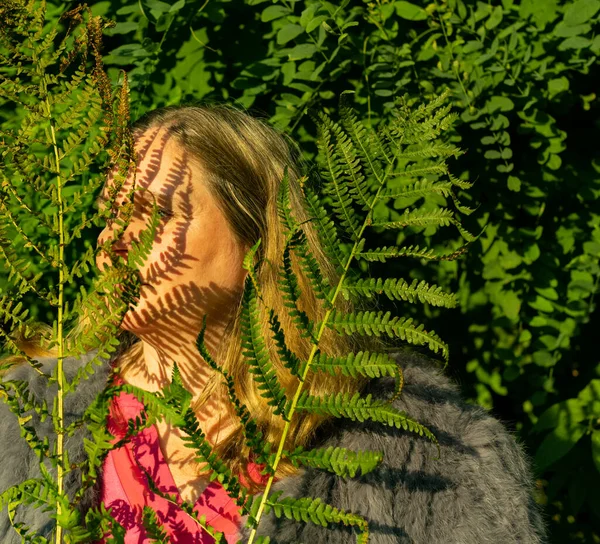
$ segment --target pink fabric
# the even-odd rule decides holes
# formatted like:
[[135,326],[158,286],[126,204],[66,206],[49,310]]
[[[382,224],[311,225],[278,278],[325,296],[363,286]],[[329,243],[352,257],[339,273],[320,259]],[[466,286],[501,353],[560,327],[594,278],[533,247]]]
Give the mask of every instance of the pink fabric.
[[[142,508],[149,505],[156,513],[159,521],[171,542],[182,544],[210,544],[215,540],[203,530],[198,523],[178,506],[182,501],[168,466],[162,454],[155,425],[138,433],[126,444],[109,452],[104,463],[102,500],[106,508],[112,507],[112,515],[126,529],[125,544],[145,544],[149,541],[142,523]],[[228,544],[235,544],[239,539],[239,532],[242,522],[239,510],[235,502],[217,481],[212,481],[200,496],[194,506],[194,512],[199,516],[205,515],[207,524],[224,534]],[[128,419],[135,419],[145,408],[132,394],[122,392],[112,401],[107,422],[109,432],[115,436],[113,444],[126,435]],[[142,467],[151,475],[159,490],[176,496],[177,505],[161,497],[150,490]],[[256,483],[264,483],[267,479],[260,474],[260,466],[249,462],[248,473]]]

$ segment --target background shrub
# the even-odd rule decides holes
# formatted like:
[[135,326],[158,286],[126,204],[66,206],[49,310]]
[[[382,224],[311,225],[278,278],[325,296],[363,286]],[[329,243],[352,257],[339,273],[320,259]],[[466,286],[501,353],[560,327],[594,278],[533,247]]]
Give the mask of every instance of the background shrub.
[[[462,177],[477,183],[459,198],[477,210],[463,224],[473,233],[486,229],[461,260],[438,263],[388,261],[372,268],[375,275],[423,279],[459,294],[460,308],[452,311],[399,303],[389,309],[423,322],[449,343],[452,356],[448,371],[473,401],[488,408],[518,433],[536,464],[539,502],[545,502],[554,542],[600,542],[600,360],[595,340],[600,324],[596,300],[600,278],[600,128],[597,98],[600,0],[536,0],[480,2],[457,0],[427,2],[346,0],[334,3],[317,0],[212,0],[208,1],[112,0],[92,3],[93,12],[117,21],[106,37],[105,60],[114,82],[125,69],[130,77],[133,119],[158,106],[205,100],[232,102],[266,118],[300,142],[307,161],[315,156],[315,125],[308,114],[313,107],[336,115],[339,94],[350,89],[353,106],[374,126],[389,115],[396,95],[424,98],[450,87],[455,111],[460,115],[452,140],[467,152],[450,167]],[[379,247],[405,241],[441,249],[460,245],[456,230],[407,229],[395,240],[382,230],[376,242]],[[1,127],[18,125],[20,113],[3,108],[0,100]],[[396,220],[404,201],[378,209],[380,219]],[[76,2],[48,3],[55,18]],[[432,211],[447,204],[440,195],[423,203]],[[51,315],[46,308],[32,305],[31,312],[42,320]],[[80,252],[96,241],[81,238]],[[13,248],[27,258],[27,250],[17,244]],[[6,282],[0,274],[0,294]]]

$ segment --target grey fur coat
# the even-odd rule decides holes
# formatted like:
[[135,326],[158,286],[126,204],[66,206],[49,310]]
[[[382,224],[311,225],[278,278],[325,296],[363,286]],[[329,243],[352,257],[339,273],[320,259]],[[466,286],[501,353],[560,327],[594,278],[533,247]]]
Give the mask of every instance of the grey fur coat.
[[[344,479],[320,470],[308,469],[298,475],[278,481],[272,488],[293,496],[316,497],[341,509],[362,515],[369,521],[370,541],[374,544],[536,544],[545,542],[545,528],[542,516],[531,496],[532,482],[527,459],[521,448],[503,425],[482,409],[463,403],[456,387],[425,357],[417,353],[396,355],[404,370],[406,386],[395,406],[431,429],[438,438],[441,448],[441,459],[435,459],[438,450],[425,438],[370,422],[360,423],[338,420],[321,429],[318,441],[314,445],[379,450],[384,452],[384,461],[376,470],[362,477]],[[15,416],[0,401],[0,441],[2,449],[0,468],[0,492],[26,479],[40,476],[37,460],[31,453],[20,433]],[[355,533],[344,526],[324,527],[275,518],[271,513],[260,522],[259,534],[271,536],[271,543],[349,543],[355,541]],[[106,384],[109,367],[107,363],[65,399],[65,416],[67,425],[79,416]],[[48,388],[45,380],[27,365],[12,370],[3,380],[27,380],[31,390],[39,399],[46,398],[50,408],[57,388]],[[49,536],[55,524],[42,509],[18,508],[15,521],[22,521],[40,534]],[[11,527],[6,508],[0,513],[0,543],[5,544],[19,543],[21,539]],[[83,433],[65,439],[71,462],[76,463],[84,458]],[[370,383],[368,393],[388,398],[393,384],[386,378]],[[65,359],[65,371],[69,377],[95,354],[91,352],[83,357]],[[99,484],[90,490],[80,507],[83,512],[99,501]],[[53,436],[52,425],[48,419],[43,424],[34,418],[33,422],[39,436]],[[71,497],[77,489],[78,475],[75,470],[66,479],[65,488]],[[50,373],[57,361],[40,358],[46,374]]]

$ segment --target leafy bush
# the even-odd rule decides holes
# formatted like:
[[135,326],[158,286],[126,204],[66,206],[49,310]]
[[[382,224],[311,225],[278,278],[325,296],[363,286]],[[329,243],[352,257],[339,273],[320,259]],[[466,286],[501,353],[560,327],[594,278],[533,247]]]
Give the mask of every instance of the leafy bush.
[[[220,0],[205,2],[144,0],[126,3],[111,0],[95,3],[93,10],[117,20],[106,45],[109,74],[116,82],[123,67],[131,79],[133,117],[157,106],[195,100],[230,101],[263,114],[301,142],[306,160],[316,157],[316,134],[308,114],[313,107],[335,115],[338,95],[350,89],[360,116],[376,127],[391,116],[392,98],[399,92],[420,100],[449,87],[459,117],[452,141],[468,152],[450,165],[458,178],[476,181],[472,190],[458,193],[461,201],[478,206],[464,226],[475,233],[485,230],[463,259],[432,264],[424,260],[412,266],[388,262],[371,268],[375,276],[425,280],[457,293],[461,308],[450,315],[428,304],[423,308],[390,302],[383,306],[404,316],[425,319],[449,344],[452,357],[449,371],[465,385],[473,401],[490,408],[517,431],[536,460],[539,476],[539,500],[548,504],[555,541],[597,541],[600,512],[600,472],[598,377],[600,364],[593,339],[599,324],[596,300],[600,278],[600,163],[596,143],[600,141],[597,97],[600,1],[521,0],[484,3],[459,0],[426,2],[345,0],[341,2],[249,0],[245,3]],[[457,246],[459,241],[430,227],[410,226],[398,235],[382,230],[368,240],[381,246],[410,242],[420,235],[433,248]],[[397,221],[404,206],[422,197],[400,199],[377,207],[377,220]],[[432,212],[448,204],[446,195],[428,195],[421,204]],[[2,109],[2,125],[19,123],[19,113]],[[46,316],[47,308],[32,306],[33,315]]]

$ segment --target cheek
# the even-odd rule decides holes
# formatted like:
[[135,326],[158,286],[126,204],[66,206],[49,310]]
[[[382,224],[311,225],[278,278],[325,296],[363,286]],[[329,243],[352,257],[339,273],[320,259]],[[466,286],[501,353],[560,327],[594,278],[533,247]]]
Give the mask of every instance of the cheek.
[[218,225],[211,225],[195,231],[190,237],[190,242],[188,246],[188,253],[194,258],[192,268],[201,270],[205,276],[218,283],[231,285],[239,283],[241,274],[245,272],[242,267],[244,254],[231,233]]

